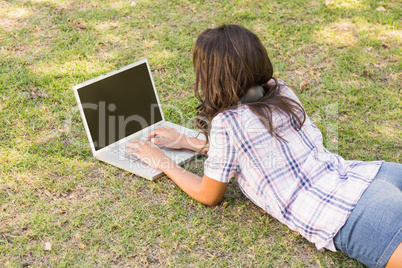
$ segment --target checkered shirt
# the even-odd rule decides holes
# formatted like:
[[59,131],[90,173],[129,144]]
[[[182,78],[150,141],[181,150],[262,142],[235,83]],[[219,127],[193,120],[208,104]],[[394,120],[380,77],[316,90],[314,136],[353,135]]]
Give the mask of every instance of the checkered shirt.
[[[286,141],[272,137],[254,113],[245,105],[235,109],[226,111],[217,115],[212,121],[210,135],[210,146],[207,159],[204,165],[204,175],[221,182],[228,183],[231,178],[235,177],[241,190],[250,200],[291,229],[298,232],[308,240],[316,245],[317,249],[328,248],[335,251],[332,242],[333,238],[344,224],[364,191],[375,177],[383,161],[364,162],[360,161],[346,161],[341,157],[326,150],[323,145],[321,133],[308,117],[300,131],[295,130],[295,120],[285,113],[280,111],[273,114],[273,124]],[[299,102],[295,93],[280,79],[280,93]]]

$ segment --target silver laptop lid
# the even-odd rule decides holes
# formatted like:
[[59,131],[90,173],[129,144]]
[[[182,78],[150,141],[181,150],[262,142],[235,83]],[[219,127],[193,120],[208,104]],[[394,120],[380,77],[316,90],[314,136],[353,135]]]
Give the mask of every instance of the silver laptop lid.
[[164,121],[164,117],[147,59],[144,59],[77,85],[73,87],[83,121],[93,154],[97,151],[111,144],[142,130],[143,129],[159,122]]

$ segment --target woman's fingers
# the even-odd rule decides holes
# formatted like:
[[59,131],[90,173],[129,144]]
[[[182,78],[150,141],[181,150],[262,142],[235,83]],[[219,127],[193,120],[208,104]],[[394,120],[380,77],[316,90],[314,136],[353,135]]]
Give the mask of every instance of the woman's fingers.
[[166,126],[164,126],[156,129],[150,132],[146,137],[150,139],[153,138],[157,136],[161,136],[165,138],[167,138],[171,136],[176,134],[177,132],[177,130],[173,128]]
[[147,138],[151,139],[156,136],[161,134],[158,134],[158,129],[155,130],[150,132],[147,136]]
[[[157,147],[154,143],[146,140],[139,140],[137,139],[132,142],[128,143],[126,146],[126,150],[127,152],[131,152],[132,150],[138,153],[141,149],[141,148],[148,147],[152,148]],[[162,140],[164,139],[159,139]]]
[[150,139],[155,137],[156,136],[161,135],[159,136],[164,136],[168,133],[167,132],[170,128],[171,127],[163,126],[165,127],[158,128],[150,132],[147,137],[148,138]]
[[151,147],[153,146],[157,146],[161,148],[165,147],[175,149],[180,149],[183,147],[182,142],[184,135],[179,133],[175,128],[172,128],[166,126],[158,128],[150,132],[147,136],[150,141],[138,140],[138,139],[130,143],[126,146],[129,147],[140,150],[140,148],[149,142]]
[[151,142],[158,145],[165,145],[167,142],[167,140],[163,138],[151,138]]
[[130,153],[138,157],[139,155],[138,149],[127,148],[126,147],[125,152]]
[[141,147],[145,145],[148,141],[136,139],[132,142],[131,142],[126,145],[126,149],[132,149],[137,152],[139,151]]
[[145,163],[154,168],[158,168],[160,167],[160,163],[169,159],[165,154],[158,146],[151,142],[150,141],[140,140],[136,140],[127,144],[127,146],[125,150],[126,152],[131,153],[135,155],[139,158]]

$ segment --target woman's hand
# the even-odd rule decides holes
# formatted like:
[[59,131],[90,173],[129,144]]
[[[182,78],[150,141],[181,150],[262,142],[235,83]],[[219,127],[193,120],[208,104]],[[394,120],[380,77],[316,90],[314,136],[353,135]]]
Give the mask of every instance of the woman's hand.
[[[202,178],[185,170],[177,164],[162,151],[157,145],[150,141],[140,140],[137,139],[127,144],[126,152],[134,154],[151,167],[161,170],[179,186],[185,192],[195,199],[209,206],[213,206],[219,203],[223,197],[228,184],[217,181],[206,176]],[[168,140],[178,139],[178,135],[183,135],[178,133],[170,128],[162,128],[163,131],[154,130],[153,136],[160,135],[155,133],[165,134]],[[200,144],[205,146],[205,141],[199,140]],[[179,144],[176,148],[180,148]]]
[[171,128],[167,126],[163,126],[165,127],[158,128],[153,131],[147,136],[151,141],[157,145],[173,149],[186,149],[185,142],[185,140],[186,136],[178,132],[175,128]]
[[135,139],[133,142],[128,143],[125,150],[126,152],[134,154],[136,156],[145,163],[153,168],[158,169],[163,171],[164,169],[169,168],[176,164],[173,160],[167,156],[165,154],[158,146],[149,141]]
[[204,154],[208,152],[208,145],[206,145],[206,141],[201,139],[190,137],[187,136],[178,132],[175,128],[171,128],[167,126],[163,126],[165,127],[158,128],[153,131],[147,136],[152,142],[161,147],[165,147],[173,149],[186,149],[200,152]]

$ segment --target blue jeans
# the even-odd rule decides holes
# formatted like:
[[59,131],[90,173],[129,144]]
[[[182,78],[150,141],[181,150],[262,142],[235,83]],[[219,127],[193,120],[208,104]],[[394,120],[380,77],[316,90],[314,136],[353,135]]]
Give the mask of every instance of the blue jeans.
[[349,256],[358,260],[369,267],[384,267],[394,251],[402,241],[402,164],[385,162],[382,165],[377,175],[373,181],[363,194],[345,224],[334,238],[334,243],[336,248]]

